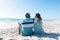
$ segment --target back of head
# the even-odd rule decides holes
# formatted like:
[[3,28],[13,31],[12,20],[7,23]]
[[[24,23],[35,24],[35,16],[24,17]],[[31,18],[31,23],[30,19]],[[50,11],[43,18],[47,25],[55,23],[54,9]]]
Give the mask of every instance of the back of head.
[[40,17],[40,13],[36,13],[36,17],[41,20],[42,20],[41,15]]
[[30,18],[30,14],[28,13],[26,13],[25,17],[28,18]]

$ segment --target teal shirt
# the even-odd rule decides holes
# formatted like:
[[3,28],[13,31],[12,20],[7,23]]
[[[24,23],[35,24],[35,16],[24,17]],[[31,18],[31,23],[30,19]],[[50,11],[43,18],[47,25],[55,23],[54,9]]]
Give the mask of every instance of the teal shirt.
[[25,22],[33,22],[33,18],[27,18],[23,20],[23,24]]
[[[27,27],[27,24],[26,27],[22,27],[21,32],[22,35],[25,36],[32,35],[33,31],[32,33],[32,28],[34,27]],[[33,18],[28,18],[24,19],[22,23],[31,22],[33,22]],[[22,25],[24,25],[23,23]]]

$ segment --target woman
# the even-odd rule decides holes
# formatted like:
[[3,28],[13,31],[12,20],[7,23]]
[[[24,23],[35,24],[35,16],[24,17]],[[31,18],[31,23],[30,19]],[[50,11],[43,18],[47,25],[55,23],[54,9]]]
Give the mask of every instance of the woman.
[[44,31],[42,27],[42,19],[39,13],[36,13],[35,18],[34,30],[34,34],[40,35],[40,34],[44,33]]

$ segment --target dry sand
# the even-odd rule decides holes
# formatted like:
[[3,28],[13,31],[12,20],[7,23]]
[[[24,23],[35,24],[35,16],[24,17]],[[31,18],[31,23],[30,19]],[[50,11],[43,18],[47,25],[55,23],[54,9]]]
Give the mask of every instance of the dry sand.
[[[53,21],[47,21],[43,22],[43,28],[42,26],[43,30],[48,34],[42,34],[38,36],[22,36],[18,34],[18,23],[17,22],[15,23],[8,23],[10,22],[4,23],[0,23],[0,38],[3,38],[3,40],[7,40],[11,39],[12,40],[12,39],[17,40],[60,40],[60,21],[55,21],[57,20]],[[15,35],[13,36],[9,36],[5,35],[4,37],[1,37],[1,30],[4,29],[8,29],[13,30],[10,28],[14,28],[12,29],[17,31]],[[10,33],[9,35],[11,35]],[[16,34],[17,34],[17,35],[16,36]]]

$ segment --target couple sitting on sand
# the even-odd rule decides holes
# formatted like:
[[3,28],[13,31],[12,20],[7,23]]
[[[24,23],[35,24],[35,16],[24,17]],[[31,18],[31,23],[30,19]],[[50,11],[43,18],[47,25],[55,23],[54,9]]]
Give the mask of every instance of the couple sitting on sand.
[[28,13],[26,13],[25,17],[27,18],[25,19],[24,19],[22,23],[21,24],[22,28],[21,26],[21,32],[20,30],[21,35],[25,36],[29,36],[33,34],[37,35],[41,35],[39,34],[44,33],[43,29],[42,28],[42,19],[39,13],[36,13],[35,18],[30,18],[30,14]]

